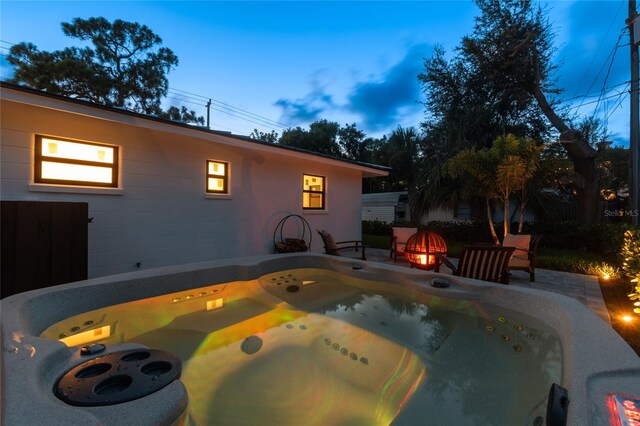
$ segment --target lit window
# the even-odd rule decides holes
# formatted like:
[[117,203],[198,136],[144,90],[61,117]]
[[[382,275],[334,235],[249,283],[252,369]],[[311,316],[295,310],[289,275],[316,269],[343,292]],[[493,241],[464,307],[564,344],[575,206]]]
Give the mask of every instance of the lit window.
[[310,175],[305,174],[303,177],[303,209],[310,209],[323,210],[325,207],[325,177]]
[[229,163],[209,160],[207,162],[207,175],[206,192],[210,193],[227,194],[229,193],[228,187],[229,175]]
[[35,148],[34,183],[91,186],[118,187],[118,147],[93,143],[73,141],[36,135]]

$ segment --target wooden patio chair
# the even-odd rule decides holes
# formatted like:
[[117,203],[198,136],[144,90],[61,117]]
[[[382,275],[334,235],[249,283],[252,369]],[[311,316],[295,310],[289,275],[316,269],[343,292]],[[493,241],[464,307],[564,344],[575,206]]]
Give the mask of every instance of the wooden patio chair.
[[439,272],[441,262],[452,269],[453,275],[498,283],[507,284],[509,283],[508,263],[515,249],[514,247],[484,246],[464,246],[457,267],[447,258],[443,256],[439,256],[439,260],[436,264],[435,272]]
[[514,247],[515,250],[509,262],[508,267],[509,270],[523,270],[529,273],[530,277],[530,282],[535,282],[535,270],[538,245],[543,235],[534,235],[522,234],[516,235],[508,234],[506,235],[502,244],[503,247]]
[[325,230],[317,230],[323,240],[325,253],[331,255],[340,256],[347,255],[347,257],[354,257],[353,253],[362,260],[366,260],[365,250],[366,248],[360,240],[354,240],[335,242],[333,236]]
[[413,235],[418,232],[416,227],[392,227],[392,245],[390,251],[390,258],[394,258],[394,263],[397,262],[397,256],[404,256],[404,250],[407,240]]

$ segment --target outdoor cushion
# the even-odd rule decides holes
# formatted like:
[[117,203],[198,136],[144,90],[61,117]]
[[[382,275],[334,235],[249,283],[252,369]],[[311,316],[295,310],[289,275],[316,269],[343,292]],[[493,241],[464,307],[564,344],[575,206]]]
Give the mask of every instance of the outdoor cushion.
[[336,255],[337,253],[338,247],[332,235],[325,230],[321,230],[319,231],[322,237],[325,244],[325,249],[327,252],[336,251]]
[[531,237],[531,235],[525,234],[514,235],[512,234],[507,234],[504,239],[502,246],[505,247],[515,247],[516,249],[513,256],[514,258],[519,259],[527,260]]
[[404,248],[408,239],[417,232],[417,228],[397,227],[392,228],[393,235],[396,239],[395,242],[396,246],[396,250],[401,253],[404,252]]

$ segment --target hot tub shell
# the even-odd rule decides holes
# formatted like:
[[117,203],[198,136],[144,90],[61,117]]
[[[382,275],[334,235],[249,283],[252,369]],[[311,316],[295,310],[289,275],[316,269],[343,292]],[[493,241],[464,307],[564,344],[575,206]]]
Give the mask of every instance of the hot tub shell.
[[[48,327],[66,318],[85,312],[126,302],[235,281],[253,280],[270,273],[295,268],[321,268],[360,279],[386,283],[391,290],[397,286],[448,298],[471,300],[517,311],[536,318],[555,330],[562,343],[562,386],[568,390],[570,401],[567,425],[609,425],[608,400],[612,394],[640,396],[640,359],[612,328],[579,302],[559,294],[531,289],[518,288],[382,264],[307,253],[231,259],[168,267],[98,278],[14,295],[0,302],[2,322],[2,424],[11,425],[41,424],[44,418],[47,424],[94,424],[117,425],[135,417],[137,424],[170,425],[178,421],[187,409],[188,397],[185,387],[179,380],[146,397],[116,405],[100,407],[79,407],[68,405],[56,398],[52,390],[58,380],[65,372],[86,361],[89,357],[81,355],[79,347],[69,347],[58,341],[37,337]],[[135,343],[108,345],[103,354],[144,347]],[[437,277],[447,279],[451,285],[446,288],[434,288],[428,284]]]

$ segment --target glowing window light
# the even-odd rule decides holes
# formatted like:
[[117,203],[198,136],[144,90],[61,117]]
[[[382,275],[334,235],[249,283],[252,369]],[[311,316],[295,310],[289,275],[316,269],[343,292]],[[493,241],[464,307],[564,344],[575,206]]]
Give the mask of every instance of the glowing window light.
[[223,307],[224,303],[223,302],[223,298],[220,298],[216,299],[207,301],[206,306],[207,311],[215,310]]
[[90,330],[60,339],[58,340],[60,341],[69,347],[78,346],[104,339],[105,339],[111,336],[111,325],[107,325],[102,327]]
[[211,191],[221,192],[224,191],[224,181],[223,179],[215,178],[209,178],[208,181],[208,190]]
[[207,160],[207,171],[206,192],[222,194],[228,194],[229,168],[229,164],[224,162],[209,160]]
[[226,175],[226,165],[223,163],[212,161],[210,161],[208,165],[209,171],[208,170],[209,175],[224,176]]
[[35,141],[34,182],[39,183],[67,185],[118,187],[118,147],[86,142],[79,142],[36,135]]
[[65,141],[46,138],[42,138],[42,155],[48,157],[96,162],[111,164],[114,162],[114,148],[110,147]]
[[44,179],[71,181],[77,181],[90,183],[94,182],[105,183],[112,183],[113,179],[112,168],[91,166],[74,164],[58,163],[43,161],[41,176]]
[[312,209],[321,210],[325,208],[325,177],[305,174],[303,174],[303,209]]

